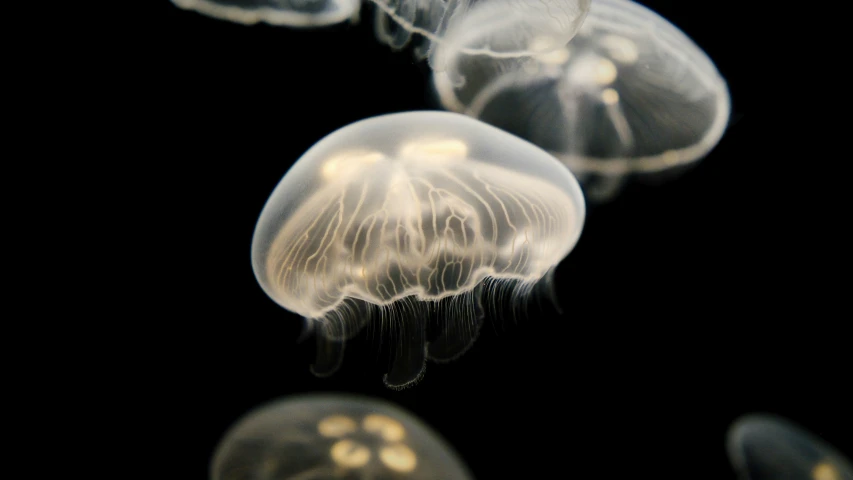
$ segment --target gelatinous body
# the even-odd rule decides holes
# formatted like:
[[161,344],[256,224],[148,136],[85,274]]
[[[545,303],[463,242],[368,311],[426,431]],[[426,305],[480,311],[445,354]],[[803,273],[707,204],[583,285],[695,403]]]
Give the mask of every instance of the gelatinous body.
[[196,11],[211,17],[243,24],[252,24],[263,22],[274,25],[297,27],[317,27],[335,24],[349,20],[357,20],[360,6],[360,0],[171,0],[175,5],[183,9]]
[[[464,352],[476,336],[480,315],[478,307],[484,288],[497,282],[514,285],[520,295],[542,280],[572,250],[580,234],[585,214],[584,200],[575,178],[553,157],[532,144],[469,117],[453,113],[428,111],[386,115],[357,122],[328,135],[305,153],[275,188],[258,221],[252,247],[253,269],[264,291],[284,308],[304,316],[322,339],[315,374],[333,373],[339,363],[345,339],[353,335],[375,316],[376,327],[389,329],[398,353],[386,381],[390,386],[405,386],[419,379],[426,358],[449,361]],[[427,346],[426,320],[420,312],[440,310],[442,333]]]
[[345,395],[324,394],[293,397],[269,403],[247,414],[230,429],[219,443],[211,464],[211,480],[297,480],[357,479],[466,480],[471,478],[467,469],[449,445],[435,432],[412,415],[386,402],[367,398]]
[[[425,42],[415,53],[421,57],[429,57],[432,68],[443,71],[454,63],[447,57],[484,56],[493,58],[514,59],[522,58],[564,45],[575,35],[590,7],[590,0],[370,0],[376,5],[375,30],[379,40],[395,48],[401,48],[407,45],[413,36],[420,36]],[[442,45],[441,56],[435,56],[437,45]]]
[[445,107],[480,119],[524,138],[555,154],[586,184],[587,194],[604,200],[616,193],[626,175],[634,173],[655,173],[686,165],[702,157],[719,142],[730,114],[730,99],[726,83],[705,53],[677,28],[647,8],[628,0],[595,0],[578,34],[564,47],[527,58],[523,64],[482,57],[457,57],[450,69],[466,80],[461,84],[445,73],[434,71],[434,85]]
[[772,415],[750,415],[737,420],[728,433],[727,446],[729,458],[740,479],[745,480],[853,480],[853,468],[848,460],[819,438],[786,420]]

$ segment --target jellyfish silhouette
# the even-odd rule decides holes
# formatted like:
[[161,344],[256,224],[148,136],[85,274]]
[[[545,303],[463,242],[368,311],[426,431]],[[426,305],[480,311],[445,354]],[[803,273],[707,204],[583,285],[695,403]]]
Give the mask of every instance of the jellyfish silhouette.
[[590,200],[607,200],[616,195],[627,177],[634,174],[652,175],[689,165],[707,154],[721,139],[730,115],[730,98],[726,83],[711,60],[686,34],[651,10],[629,0],[595,0],[576,36],[565,46],[525,58],[523,62],[502,59],[461,55],[439,44],[437,54],[447,66],[445,71],[433,71],[433,84],[443,106],[479,119],[526,139],[552,153],[568,166],[581,181]]
[[468,480],[472,477],[464,464],[450,446],[434,431],[411,414],[389,403],[371,398],[336,394],[317,394],[284,398],[262,406],[248,413],[227,431],[216,448],[210,467],[210,480],[325,480],[333,478],[375,480],[409,479],[414,480]]
[[183,9],[195,11],[214,18],[249,25],[262,22],[274,25],[294,27],[320,27],[340,23],[348,20],[357,21],[361,4],[360,0],[171,0],[173,4]]
[[[252,264],[257,279],[266,293],[281,306],[304,317],[308,328],[318,336],[318,355],[312,369],[320,377],[333,373],[341,363],[345,342],[369,323],[386,333],[396,353],[384,383],[397,389],[419,381],[427,359],[446,362],[462,355],[476,339],[484,313],[481,302],[496,290],[523,301],[536,286],[550,286],[554,267],[572,250],[580,235],[586,207],[577,180],[554,157],[530,143],[474,119],[456,113],[423,111],[384,115],[360,121],[332,133],[310,148],[289,170],[270,196],[258,220],[252,244]],[[428,333],[431,317],[439,322]]]
[[751,414],[738,419],[729,430],[727,437],[727,447],[729,459],[741,480],[853,480],[853,469],[849,461],[827,443],[787,420],[773,415],[763,414]]

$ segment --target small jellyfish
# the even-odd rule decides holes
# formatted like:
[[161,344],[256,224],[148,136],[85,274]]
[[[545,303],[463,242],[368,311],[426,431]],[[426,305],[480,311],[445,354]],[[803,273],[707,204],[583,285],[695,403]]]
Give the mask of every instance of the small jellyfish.
[[[447,57],[469,56],[483,56],[495,58],[514,59],[522,58],[564,45],[575,35],[590,7],[590,0],[371,0],[375,5],[375,29],[377,37],[380,41],[396,49],[404,48],[415,34],[425,41],[414,51],[420,59],[429,57],[431,66],[435,69],[442,70],[451,63]],[[443,45],[441,58],[434,55],[438,44]]]
[[214,18],[249,25],[263,22],[273,25],[293,27],[320,27],[340,23],[348,20],[357,21],[360,7],[360,0],[170,0],[177,6],[186,10],[192,10]]
[[763,414],[755,414],[746,416],[736,421],[730,429],[727,436],[727,447],[729,459],[741,480],[853,480],[853,468],[848,460],[820,439],[784,419],[775,416]]
[[[713,63],[695,43],[676,27],[652,11],[629,0],[595,0],[576,36],[565,46],[528,57],[521,63],[492,58],[448,57],[452,63],[445,72],[433,71],[433,83],[444,108],[472,116],[526,139],[552,153],[564,162],[583,183],[589,200],[607,200],[616,194],[628,175],[659,173],[688,165],[706,155],[720,140],[728,122],[730,111],[730,97],[726,83]],[[460,84],[448,71],[466,80]]]
[[293,397],[275,401],[251,411],[230,428],[216,448],[210,467],[210,480],[305,480],[350,479],[381,480],[385,479],[468,480],[472,478],[465,465],[449,445],[435,432],[412,415],[393,405],[379,400],[347,395],[321,394]]
[[[419,380],[427,360],[450,361],[464,353],[476,338],[483,315],[481,298],[499,291],[521,301],[536,287],[549,287],[554,267],[571,251],[580,236],[586,208],[579,185],[569,171],[545,150],[472,118],[450,112],[422,111],[386,115],[363,120],[337,130],[314,145],[293,165],[272,193],[258,220],[252,244],[252,267],[262,288],[279,305],[306,318],[306,327],[317,333],[318,355],[312,370],[321,377],[333,373],[340,364],[345,342],[375,317],[372,327],[387,331],[396,354],[384,381],[392,388],[403,388]],[[440,323],[426,331],[432,317]]]

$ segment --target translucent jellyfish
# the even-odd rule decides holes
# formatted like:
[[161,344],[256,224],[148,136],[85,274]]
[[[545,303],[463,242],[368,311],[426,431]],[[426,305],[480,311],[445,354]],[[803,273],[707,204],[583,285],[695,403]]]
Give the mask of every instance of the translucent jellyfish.
[[347,20],[356,21],[359,14],[360,0],[171,0],[175,5],[183,9],[196,11],[211,17],[248,25],[264,22],[269,24],[293,27],[320,27],[340,23]]
[[740,419],[730,428],[727,441],[728,456],[734,468],[742,480],[853,480],[853,468],[848,460],[823,441],[784,419],[769,415],[749,415]]
[[[446,56],[483,56],[507,59],[518,59],[565,45],[576,33],[590,7],[590,0],[371,0],[375,5],[375,32],[380,41],[398,49],[406,46],[415,34],[425,42],[416,49],[416,54],[422,58],[429,56],[432,67],[441,70],[448,64]],[[441,59],[432,54],[436,44],[445,45]]]
[[472,478],[464,464],[448,444],[435,432],[412,415],[388,403],[373,399],[344,395],[325,394],[293,397],[269,403],[249,413],[230,428],[218,445],[211,463],[210,480],[290,480],[364,479],[375,480],[391,479],[466,480]]
[[523,64],[507,62],[500,59],[448,56],[454,63],[447,70],[466,80],[462,84],[445,72],[433,72],[433,83],[444,108],[472,116],[522,137],[551,152],[565,163],[583,183],[589,198],[603,200],[613,197],[629,174],[664,172],[687,165],[703,157],[718,143],[726,127],[730,112],[730,97],[726,83],[705,53],[680,30],[652,11],[630,0],[595,0],[577,35],[564,47],[527,58]]
[[306,318],[306,325],[318,334],[318,357],[312,369],[319,377],[333,373],[340,364],[345,341],[371,321],[375,328],[388,331],[396,353],[384,382],[391,387],[404,387],[419,380],[427,358],[445,362],[461,356],[475,340],[483,313],[480,303],[484,295],[491,300],[496,290],[521,301],[537,286],[549,286],[554,267],[572,250],[579,237],[585,217],[585,205],[579,185],[570,172],[548,153],[529,143],[472,118],[449,112],[420,111],[380,116],[356,122],[329,135],[308,150],[285,175],[268,200],[257,223],[252,246],[253,271],[265,292],[281,306]]

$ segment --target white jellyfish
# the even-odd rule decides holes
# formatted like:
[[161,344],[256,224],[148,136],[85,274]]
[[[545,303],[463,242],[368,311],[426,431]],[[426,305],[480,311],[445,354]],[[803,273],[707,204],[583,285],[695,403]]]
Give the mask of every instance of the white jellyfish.
[[469,480],[471,476],[465,465],[449,445],[434,431],[411,414],[386,402],[370,398],[337,394],[317,394],[285,398],[262,406],[245,415],[225,434],[216,449],[211,463],[210,480],[325,480],[333,478],[375,480],[409,479],[414,480]]
[[[575,35],[590,7],[590,0],[371,0],[375,6],[375,31],[380,41],[398,49],[407,45],[415,35],[425,42],[416,49],[416,56],[428,58],[433,69],[443,71],[453,63],[447,57],[487,56],[492,58],[519,59],[563,46]],[[456,79],[452,70],[447,73]],[[438,45],[445,47],[438,51]]]
[[567,45],[526,58],[523,63],[483,57],[469,57],[441,53],[445,46],[439,45],[437,53],[450,63],[445,72],[434,71],[433,82],[444,108],[472,116],[522,137],[551,152],[567,165],[583,183],[590,198],[601,200],[612,198],[629,174],[663,172],[695,162],[709,152],[720,140],[728,122],[730,111],[730,98],[726,83],[705,53],[679,29],[652,11],[629,0],[595,0],[579,32]]
[[853,480],[853,468],[849,460],[825,442],[794,424],[777,416],[765,414],[752,414],[739,419],[731,427],[727,436],[727,449],[729,458],[740,479],[745,480]]
[[[480,301],[494,289],[508,289],[521,300],[536,286],[549,285],[553,269],[575,247],[585,218],[585,205],[578,182],[555,158],[534,145],[474,119],[456,113],[424,111],[385,115],[360,121],[332,133],[310,148],[290,169],[272,193],[258,220],[252,246],[252,263],[257,280],[268,295],[281,306],[304,317],[318,337],[318,358],[312,369],[316,375],[330,375],[340,364],[344,343],[372,319],[374,327],[387,331],[397,354],[384,382],[391,387],[405,387],[420,379],[427,358],[445,362],[461,356],[476,338],[481,316]],[[429,318],[439,318],[435,338],[427,341]]]
[[336,24],[349,20],[357,21],[361,4],[360,0],[170,0],[177,6],[186,10],[192,10],[214,18],[249,25],[263,22],[274,25],[294,27],[318,27]]

